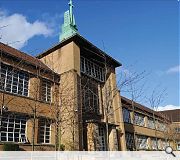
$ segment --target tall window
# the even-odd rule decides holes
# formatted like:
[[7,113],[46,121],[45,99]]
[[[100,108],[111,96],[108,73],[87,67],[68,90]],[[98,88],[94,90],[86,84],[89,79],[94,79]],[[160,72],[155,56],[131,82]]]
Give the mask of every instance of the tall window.
[[142,150],[140,149],[144,150],[142,149],[147,149],[148,147],[147,141],[147,137],[146,136],[138,135],[137,136],[136,141],[137,149],[138,149]]
[[145,122],[144,124],[144,116],[138,113],[135,113],[134,116],[134,124],[141,126],[144,126]]
[[1,124],[0,141],[5,142],[20,142],[25,143],[27,141],[26,138],[26,126],[27,118],[25,116],[17,115],[4,115],[2,118]]
[[98,87],[98,83],[93,80],[90,79],[85,76],[83,76],[82,79],[81,84],[82,82],[82,92],[83,98],[82,96],[83,102],[83,112],[84,112],[87,113],[85,112],[99,113],[99,98]]
[[39,123],[39,143],[50,143],[50,123],[45,120],[40,120]]
[[28,73],[26,73],[22,71],[16,70],[11,67],[7,65],[5,65],[1,63],[0,68],[0,90],[6,91],[12,93],[21,95],[26,96],[28,96],[28,91],[29,77]]
[[51,100],[51,82],[47,80],[42,80],[42,89],[41,96],[43,101],[50,102]]
[[83,57],[81,57],[81,63],[80,61],[81,65],[80,64],[81,68],[81,72],[98,80],[104,82],[105,78],[105,73],[103,68],[91,61]]
[[99,126],[99,149],[97,150],[101,151],[105,151],[106,149],[106,135],[105,128],[103,126]]
[[158,145],[158,139],[155,138],[151,138],[151,144],[152,150],[157,150],[159,146]]
[[123,118],[124,122],[129,123],[131,123],[130,111],[128,109],[124,108],[123,109]]
[[126,142],[127,150],[131,150],[132,151],[134,147],[133,148],[134,144],[134,137],[133,133],[130,133],[126,132],[125,135]]
[[153,129],[155,129],[155,124],[153,118],[148,118],[148,120],[147,127]]

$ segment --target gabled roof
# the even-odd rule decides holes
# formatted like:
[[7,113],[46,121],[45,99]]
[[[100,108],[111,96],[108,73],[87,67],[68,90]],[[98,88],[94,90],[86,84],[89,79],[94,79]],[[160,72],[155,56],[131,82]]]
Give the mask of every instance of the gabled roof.
[[38,67],[45,70],[52,72],[55,72],[53,71],[46,65],[38,59],[25,53],[18,50],[5,44],[0,42],[0,53],[3,53],[13,57],[17,59],[22,60],[26,63],[30,64],[36,67]]
[[106,57],[111,63],[112,61],[112,64],[116,67],[118,67],[122,65],[121,63],[114,59],[106,53],[100,49],[84,38],[80,35],[78,34],[74,34],[74,35],[61,42],[57,44],[51,48],[36,56],[36,57],[40,59],[41,58],[56,50],[73,41],[80,47],[82,47],[86,46],[93,50],[93,52],[102,57]]
[[[136,102],[134,102],[135,110],[137,109],[144,112],[156,115],[158,117],[165,119],[169,121],[170,120],[168,116],[164,114],[153,110],[147,107]],[[124,104],[124,106],[129,108],[132,109],[132,105],[131,107],[132,101],[131,100],[125,97],[121,96],[121,102],[123,106]]]

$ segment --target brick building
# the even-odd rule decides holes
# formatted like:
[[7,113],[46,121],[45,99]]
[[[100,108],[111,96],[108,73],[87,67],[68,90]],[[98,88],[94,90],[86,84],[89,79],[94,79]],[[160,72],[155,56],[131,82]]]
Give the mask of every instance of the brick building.
[[[168,111],[158,112],[144,106],[138,103],[134,102],[132,106],[132,101],[126,98],[121,96],[123,115],[124,127],[125,131],[126,147],[127,150],[164,150],[166,146],[172,146],[174,150],[177,150],[176,143],[178,139],[174,139],[175,136],[180,136],[180,135],[173,126],[174,125],[172,119],[168,115],[172,113],[172,111]],[[174,116],[176,120],[179,115],[177,111],[175,109],[173,112],[176,113],[176,116]],[[180,122],[176,122],[174,123],[178,123]]]
[[[120,93],[117,87],[115,69],[121,66],[121,63],[117,61],[103,51],[81,36],[78,32],[73,13],[73,8],[72,1],[69,2],[70,9],[64,13],[64,22],[60,36],[60,42],[56,45],[35,57],[28,55],[0,42],[0,104],[1,108],[0,121],[0,150],[4,143],[18,143],[21,149],[28,150],[59,150],[65,147],[65,150],[80,150],[101,151],[108,150],[115,151],[122,150],[157,149],[156,143],[162,147],[158,149],[163,149],[171,140],[167,141],[164,136],[163,130],[171,121],[165,116],[136,103],[134,110],[130,105],[130,100],[120,96]],[[154,130],[153,119],[154,116],[159,125],[159,129]]]

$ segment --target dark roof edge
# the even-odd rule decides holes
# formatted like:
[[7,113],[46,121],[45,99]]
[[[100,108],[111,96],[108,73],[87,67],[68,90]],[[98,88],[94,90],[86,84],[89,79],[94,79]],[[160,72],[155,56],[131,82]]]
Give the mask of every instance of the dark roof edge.
[[[161,113],[145,106],[141,104],[134,101],[134,102],[136,106],[137,107],[141,110],[143,110],[150,113],[154,113],[157,117],[158,116],[162,118],[165,118],[170,121],[169,119],[170,118],[165,115],[167,114]],[[119,96],[122,97],[120,98],[129,103],[130,103],[131,100],[123,96]],[[162,114],[164,115],[161,115]]]
[[[0,41],[0,45],[1,45],[8,49],[8,48],[14,50],[12,51],[17,52],[15,53],[12,53],[8,52],[2,48],[0,48],[0,51],[4,53],[5,54],[20,60],[24,60],[24,62],[33,66],[38,67],[42,69],[48,70],[47,71],[55,74],[57,75],[59,74],[55,72],[48,66],[40,60],[37,58],[31,55],[29,55],[29,54],[19,50],[15,48],[1,42]],[[32,58],[38,62],[35,62],[34,63],[30,60],[28,60],[28,57]],[[18,57],[18,54],[17,56],[16,53],[17,53],[22,55],[23,55],[22,57]],[[42,64],[45,66],[40,65]],[[36,65],[34,64],[36,63]]]
[[75,34],[70,37],[55,45],[49,49],[40,54],[36,56],[36,58],[40,58],[39,59],[58,49],[61,47],[74,40],[75,37],[76,39],[76,37],[81,39],[82,40],[86,43],[87,43],[92,46],[102,54],[103,54],[110,59],[115,63],[116,63],[116,67],[122,66],[122,64],[116,60],[100,49],[94,45],[86,39],[80,35],[79,34]]

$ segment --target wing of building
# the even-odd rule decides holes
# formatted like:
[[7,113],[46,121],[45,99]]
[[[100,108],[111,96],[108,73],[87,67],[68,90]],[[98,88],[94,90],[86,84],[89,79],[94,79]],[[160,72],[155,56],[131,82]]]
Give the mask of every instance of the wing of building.
[[163,113],[156,112],[146,107],[134,102],[124,97],[121,97],[117,86],[115,69],[122,64],[84,38],[78,32],[73,13],[73,5],[71,0],[69,10],[64,13],[64,22],[60,36],[60,42],[35,57],[29,55],[0,42],[0,104],[1,108],[0,117],[0,151],[9,142],[19,145],[22,150],[77,150],[100,151],[111,150],[109,151],[128,150],[162,150],[166,146],[171,144],[174,145],[172,138],[167,138],[165,133],[168,133],[168,127],[171,123],[171,119]]
[[170,136],[172,140],[173,139],[174,140],[177,150],[180,150],[180,109],[176,109],[172,110],[168,110],[162,111],[160,113],[167,115],[171,121],[172,122],[170,126],[171,132]]
[[[124,131],[126,139],[126,146],[127,150],[164,150],[166,146],[171,146],[175,149],[173,150],[179,150],[180,132],[178,132],[178,131],[179,119],[180,114],[178,114],[177,110],[160,112],[155,111],[144,106],[140,104],[121,96],[121,99],[123,114],[124,127],[125,131]],[[174,125],[171,117],[173,112],[174,114],[175,112],[174,119],[174,120],[178,121],[177,124],[175,125]]]

